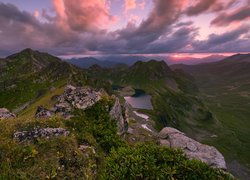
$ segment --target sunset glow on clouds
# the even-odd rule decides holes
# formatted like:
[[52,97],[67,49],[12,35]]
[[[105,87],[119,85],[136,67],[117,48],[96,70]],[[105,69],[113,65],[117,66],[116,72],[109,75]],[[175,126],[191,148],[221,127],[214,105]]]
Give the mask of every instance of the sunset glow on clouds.
[[236,52],[249,52],[250,38],[250,0],[183,0],[179,1],[173,0],[70,0],[46,0],[40,1],[20,0],[0,0],[0,36],[1,40],[0,47],[0,55],[3,56],[22,49],[28,47],[52,53],[56,55],[93,54],[151,54],[174,53],[213,53]]

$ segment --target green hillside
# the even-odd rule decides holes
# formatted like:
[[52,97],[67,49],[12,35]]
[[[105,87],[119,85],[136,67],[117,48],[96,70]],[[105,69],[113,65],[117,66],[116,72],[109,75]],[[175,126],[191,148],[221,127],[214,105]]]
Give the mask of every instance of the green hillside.
[[45,92],[51,88],[65,84],[71,75],[77,71],[75,67],[63,62],[59,59],[46,53],[41,53],[30,49],[26,49],[21,52],[10,56],[6,58],[1,60],[4,66],[1,66],[0,77],[0,105],[10,109],[14,109],[26,103],[30,102],[39,97]]
[[[165,126],[174,126],[186,132],[191,136],[202,139],[210,134],[210,128],[214,127],[215,120],[204,104],[196,97],[197,89],[192,82],[194,78],[182,71],[172,71],[164,62],[150,61],[146,63],[138,62],[133,67],[121,66],[115,69],[103,69],[97,66],[92,67],[86,72],[66,63],[55,57],[48,54],[28,49],[21,52],[1,60],[0,83],[1,87],[0,98],[0,107],[6,107],[12,110],[19,108],[17,117],[8,119],[0,119],[0,179],[128,179],[234,179],[231,175],[222,170],[210,167],[201,161],[188,159],[181,150],[177,150],[157,145],[157,136],[152,134],[145,130],[141,134],[146,140],[138,144],[138,142],[131,143],[127,138],[132,135],[127,133],[118,136],[118,122],[122,120],[111,117],[110,113],[115,106],[115,113],[120,117],[126,117],[126,105],[121,101],[121,105],[116,105],[116,98],[112,95],[111,85],[128,86],[144,90],[152,96],[152,102],[154,109],[146,111],[149,116],[155,120],[158,130]],[[73,89],[78,89],[72,85],[70,90],[64,87],[68,84],[83,86],[72,94]],[[37,117],[38,110],[43,107],[42,117]],[[78,108],[83,103],[88,106],[82,109]],[[70,105],[70,112],[68,112],[66,105]],[[69,119],[63,115],[70,113]],[[128,124],[133,122],[128,119]],[[147,138],[151,135],[156,137]],[[51,112],[52,116],[47,117]],[[84,97],[89,99],[80,99]]]
[[210,132],[210,128],[213,129],[214,121],[212,114],[207,109],[205,105],[195,95],[198,91],[197,87],[193,83],[193,77],[182,71],[172,71],[164,61],[158,61],[152,60],[148,62],[138,62],[130,67],[123,67],[111,69],[103,69],[96,67],[90,68],[88,72],[91,76],[111,82],[113,85],[125,87],[130,86],[135,89],[142,89],[152,96],[152,102],[154,110],[150,112],[155,117],[156,127],[159,131],[163,127],[168,126],[172,126],[180,129],[197,139],[203,139],[203,136],[209,136]]
[[249,140],[250,132],[250,123],[249,119],[250,115],[249,108],[250,110],[250,54],[239,54],[227,58],[222,61],[214,63],[201,64],[192,66],[182,65],[175,65],[171,67],[174,69],[182,69],[195,77],[196,84],[199,88],[200,92],[199,96],[201,97],[219,122],[215,132],[218,137],[209,139],[206,142],[219,148],[220,151],[225,155],[229,165],[229,169],[234,170],[236,174],[250,176],[250,157],[249,153],[250,145],[250,138]]

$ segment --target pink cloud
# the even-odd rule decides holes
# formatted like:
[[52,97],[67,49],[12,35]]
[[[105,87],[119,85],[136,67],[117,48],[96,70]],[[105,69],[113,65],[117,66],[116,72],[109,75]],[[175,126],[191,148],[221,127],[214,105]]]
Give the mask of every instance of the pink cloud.
[[136,0],[125,0],[125,12],[129,11],[127,10],[135,9],[137,7]]
[[34,15],[37,19],[39,16],[39,11],[37,10],[34,11]]
[[77,0],[73,1],[67,0],[53,0],[53,3],[60,22],[65,26],[68,26],[71,30],[78,31],[86,31],[91,32],[89,31],[94,31],[105,28],[108,28],[109,26],[117,21],[116,17],[110,14],[109,9],[109,3],[105,0],[95,0],[87,1]]

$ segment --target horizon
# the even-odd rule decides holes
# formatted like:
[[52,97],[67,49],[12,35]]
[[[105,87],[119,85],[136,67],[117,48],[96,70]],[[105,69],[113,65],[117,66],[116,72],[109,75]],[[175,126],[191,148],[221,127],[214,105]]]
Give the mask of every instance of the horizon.
[[194,57],[205,57],[205,54],[226,54],[249,53],[250,35],[250,5],[249,0],[231,0],[226,2],[222,0],[195,0],[186,0],[178,1],[170,0],[166,1],[162,0],[118,0],[110,1],[104,0],[82,1],[78,0],[73,3],[66,0],[46,0],[38,2],[31,2],[27,0],[20,1],[16,0],[0,0],[0,21],[2,25],[0,28],[0,35],[2,42],[0,45],[0,57],[9,55],[28,47],[52,54],[61,57],[122,55],[132,55],[155,56],[173,54],[177,57],[187,55]]

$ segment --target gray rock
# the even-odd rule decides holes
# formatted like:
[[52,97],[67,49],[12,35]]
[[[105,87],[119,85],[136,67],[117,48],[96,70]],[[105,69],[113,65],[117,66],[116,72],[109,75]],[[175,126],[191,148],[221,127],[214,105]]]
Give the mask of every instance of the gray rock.
[[202,144],[188,137],[182,132],[176,129],[169,127],[164,127],[166,128],[162,129],[158,136],[159,136],[159,141],[160,145],[165,146],[169,146],[173,148],[179,148],[183,150],[183,151],[189,159],[196,159],[200,160],[213,167],[222,169],[226,169],[226,164],[223,155],[214,147]]
[[118,130],[118,134],[122,134],[126,132],[127,132],[128,128],[128,123],[126,117],[123,116],[123,109],[120,103],[119,98],[116,97],[115,103],[113,107],[112,107],[110,112],[109,113],[111,117],[112,118],[116,120],[117,122]]
[[[85,109],[92,106],[101,99],[101,97],[102,93],[100,92],[95,91],[92,89],[88,87],[75,87],[71,85],[68,85],[65,89],[65,90],[64,94],[60,97],[59,104],[55,105],[55,108],[60,108],[59,105],[60,107],[63,103],[65,105],[66,103],[75,108],[80,109]],[[67,109],[67,111],[70,111],[70,109]],[[69,107],[67,104],[67,108]]]
[[54,137],[61,136],[65,136],[69,135],[69,131],[63,128],[44,128],[42,129],[36,129],[29,131],[21,131],[15,132],[13,136],[16,141],[20,142],[33,141],[37,139],[38,138],[46,138],[48,139]]
[[52,117],[55,113],[52,111],[42,106],[38,106],[35,116],[37,118],[48,118]]
[[170,147],[170,142],[169,141],[164,139],[160,139],[159,142],[161,146]]
[[16,117],[15,114],[11,113],[8,109],[4,108],[0,108],[0,120],[5,119],[15,118]]

